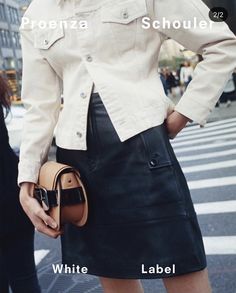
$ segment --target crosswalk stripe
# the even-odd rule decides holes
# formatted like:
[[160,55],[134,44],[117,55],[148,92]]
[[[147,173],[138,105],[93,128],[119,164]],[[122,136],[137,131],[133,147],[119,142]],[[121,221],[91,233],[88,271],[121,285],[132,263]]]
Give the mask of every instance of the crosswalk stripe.
[[205,245],[205,250],[207,255],[227,255],[236,254],[236,236],[210,236],[208,237],[203,237],[204,247]]
[[49,252],[49,250],[41,249],[43,250],[35,250],[34,253],[35,262],[36,266],[44,259]]
[[207,123],[203,128],[199,128],[201,127],[197,124],[198,125],[191,125],[191,124],[182,130],[182,132],[186,132],[186,133],[190,131],[195,130],[204,129],[213,127],[224,124],[227,125],[228,123],[235,122],[236,120],[236,118],[232,118],[228,119],[224,119],[219,121],[211,122]]
[[218,136],[202,138],[194,140],[190,140],[179,142],[178,141],[174,142],[173,140],[172,145],[172,146],[177,147],[179,146],[190,145],[204,143],[212,141],[216,140],[215,141],[219,140],[228,139],[236,138],[236,133],[232,133],[234,134],[221,135],[220,137]]
[[177,155],[177,153],[188,152],[192,152],[200,150],[205,150],[213,148],[218,148],[228,146],[236,145],[236,141],[234,140],[230,141],[227,141],[216,143],[207,144],[205,145],[184,147],[178,148],[174,147],[174,150]]
[[236,154],[236,149],[228,149],[230,150],[220,151],[216,152],[206,153],[195,155],[186,156],[178,157],[179,162],[184,162],[197,160],[213,158],[217,158],[227,156]]
[[236,132],[236,128],[230,128],[228,129],[223,129],[217,130],[210,132],[204,133],[200,132],[193,134],[190,135],[186,137],[187,136],[182,137],[178,137],[176,138],[176,142],[185,141],[192,139],[197,139],[201,138],[206,137],[218,136],[222,134],[233,133],[235,133]]
[[197,214],[200,215],[212,214],[225,213],[236,212],[236,200],[227,200],[229,201],[225,201],[211,202],[194,204],[194,207]]
[[178,138],[183,137],[188,137],[193,134],[202,133],[209,133],[216,130],[232,128],[236,127],[236,121],[234,122],[225,124],[221,124],[213,127],[201,128],[191,131],[184,132],[185,127],[178,135]]
[[227,161],[217,162],[213,163],[209,163],[200,165],[196,165],[188,167],[183,167],[182,169],[184,173],[191,173],[203,171],[212,170],[221,169],[223,168],[236,167],[236,160],[229,160]]
[[188,185],[191,191],[192,190],[208,188],[211,188],[225,186],[232,185],[236,185],[236,176],[227,176],[229,177],[214,178],[198,180],[188,181]]

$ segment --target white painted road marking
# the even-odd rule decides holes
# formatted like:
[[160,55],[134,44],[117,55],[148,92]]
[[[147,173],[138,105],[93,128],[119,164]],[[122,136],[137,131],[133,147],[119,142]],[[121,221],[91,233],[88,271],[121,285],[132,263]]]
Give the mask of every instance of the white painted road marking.
[[208,123],[202,128],[201,129],[199,125],[195,125],[191,126],[191,124],[182,130],[182,132],[186,132],[186,133],[193,130],[199,130],[203,129],[210,128],[213,126],[214,127],[218,125],[223,125],[221,124],[227,125],[227,124],[232,122],[236,122],[236,118],[232,118],[228,119],[224,119],[219,121],[211,122]]
[[[182,168],[185,173],[200,172],[200,171],[213,170],[224,168],[236,167],[236,160],[230,160],[222,162],[212,163],[207,164],[205,163],[196,165],[196,160],[223,157],[236,154],[236,149],[234,148],[236,145],[235,134],[226,134],[233,129],[228,128],[235,125],[235,132],[236,134],[236,118],[234,118],[207,124],[203,129],[198,126],[188,127],[182,130],[176,140],[170,140],[176,154],[179,154],[178,160],[181,162],[192,161],[193,165],[188,167]],[[236,236],[210,236],[204,235],[203,239],[206,253],[208,255],[236,255]],[[193,205],[198,216],[220,214],[222,215],[226,213],[236,213],[236,200],[231,200],[227,201],[225,201],[198,203]],[[199,190],[200,194],[201,189],[221,187],[232,186],[236,186],[236,176],[229,176],[225,177],[188,181],[189,190]],[[223,147],[233,146],[228,150]],[[181,155],[185,152],[188,152],[188,155]],[[194,154],[194,150],[198,152],[197,154]],[[204,150],[209,152],[207,154]],[[210,151],[214,148],[213,152]]]
[[208,255],[227,255],[236,254],[236,236],[212,236],[208,237],[203,237],[204,244],[206,253]]
[[204,179],[200,180],[188,181],[188,185],[191,190],[200,189],[217,187],[224,186],[232,185],[236,185],[236,176],[229,176],[227,177],[216,178]]
[[176,143],[180,142],[181,141],[186,141],[192,139],[197,139],[207,137],[215,137],[213,136],[219,137],[219,135],[230,133],[235,133],[236,131],[236,129],[234,128],[231,128],[227,129],[223,129],[217,130],[210,132],[204,133],[200,132],[186,136],[182,137],[177,137],[176,139]]
[[195,210],[198,215],[212,214],[227,213],[236,212],[236,200],[227,200],[229,201],[225,201],[211,202],[194,204],[194,206]]
[[184,173],[193,173],[202,171],[206,171],[220,169],[225,168],[236,167],[236,160],[227,160],[229,161],[224,161],[220,162],[212,163],[205,164],[192,166],[188,167],[183,167],[182,169]]
[[226,156],[232,155],[236,154],[236,147],[235,149],[231,149],[222,151],[206,153],[196,155],[192,155],[186,156],[178,157],[178,160],[181,162],[191,161],[204,159],[215,158]]
[[217,143],[213,143],[204,145],[197,146],[199,145],[194,146],[178,148],[174,148],[174,152],[176,153],[187,152],[192,152],[201,150],[205,150],[213,148],[220,148],[226,146],[230,146],[235,145],[236,147],[236,141],[234,140],[230,141],[225,141]]
[[201,133],[205,133],[207,132],[209,133],[215,130],[226,129],[231,127],[236,127],[236,121],[235,121],[231,123],[223,123],[219,125],[205,128],[199,128],[192,131],[185,131],[184,132],[185,128],[178,134],[178,138],[186,137],[186,138],[192,135],[193,134]]
[[[189,127],[182,129],[178,135],[178,137],[186,137],[190,135],[192,135],[192,133],[202,133],[214,131],[214,130],[225,129],[227,128],[236,126],[236,121],[228,123],[224,123],[214,126],[215,125],[208,127],[199,127],[194,129],[193,127]],[[185,130],[187,129],[188,131]],[[191,130],[192,128],[192,132]]]
[[44,259],[49,252],[49,250],[45,250],[43,249],[41,250],[35,250],[34,252],[35,262],[36,266]]
[[229,134],[218,136],[203,138],[198,139],[194,140],[190,140],[179,142],[174,142],[173,141],[172,146],[177,147],[181,146],[197,144],[204,143],[208,143],[212,141],[222,140],[231,139],[235,139],[236,137],[236,133],[232,133],[234,134]]

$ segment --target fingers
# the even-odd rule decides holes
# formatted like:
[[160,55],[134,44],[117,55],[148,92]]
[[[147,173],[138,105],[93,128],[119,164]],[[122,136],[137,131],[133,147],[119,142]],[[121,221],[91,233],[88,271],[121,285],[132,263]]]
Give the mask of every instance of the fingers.
[[35,211],[35,215],[33,215],[35,226],[35,227],[37,231],[54,238],[56,238],[63,233],[60,231],[53,230],[56,229],[58,227],[56,222],[49,216],[48,216],[42,208],[39,208],[39,209]]
[[28,194],[24,192],[20,192],[20,202],[25,212],[30,219],[34,226],[35,226],[36,230],[42,233],[51,237],[56,238],[63,233],[61,232],[63,231],[56,231],[57,227],[58,227],[56,222],[48,215],[45,212],[37,200]]
[[35,227],[36,231],[37,231],[46,235],[53,238],[56,238],[62,234],[62,231],[56,231],[51,228],[47,227],[45,223],[42,221],[40,221],[36,220],[34,226],[35,224]]
[[54,229],[58,228],[57,227],[57,224],[50,216],[46,214],[44,210],[41,207],[37,209],[35,213],[37,217],[44,221],[44,223],[48,226],[49,226]]

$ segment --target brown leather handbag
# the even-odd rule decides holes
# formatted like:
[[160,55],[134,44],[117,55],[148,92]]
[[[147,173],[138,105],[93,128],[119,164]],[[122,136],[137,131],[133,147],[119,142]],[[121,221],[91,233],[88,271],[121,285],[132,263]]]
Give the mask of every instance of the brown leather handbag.
[[40,169],[38,183],[35,187],[34,192],[34,196],[39,202],[47,213],[55,220],[58,225],[57,230],[60,230],[62,225],[69,222],[79,227],[85,225],[88,215],[88,203],[86,191],[80,177],[79,171],[72,167],[52,161],[48,161],[42,165]]

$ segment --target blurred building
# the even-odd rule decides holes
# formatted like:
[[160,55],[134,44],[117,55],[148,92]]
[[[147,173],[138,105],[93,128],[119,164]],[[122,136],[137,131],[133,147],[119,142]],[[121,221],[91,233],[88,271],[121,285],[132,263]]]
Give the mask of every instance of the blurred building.
[[0,0],[0,73],[7,77],[12,90],[13,94],[16,98],[19,97],[21,82],[21,77],[22,61],[20,41],[19,28],[21,17],[23,13],[27,6],[28,2],[23,1],[9,0]]

